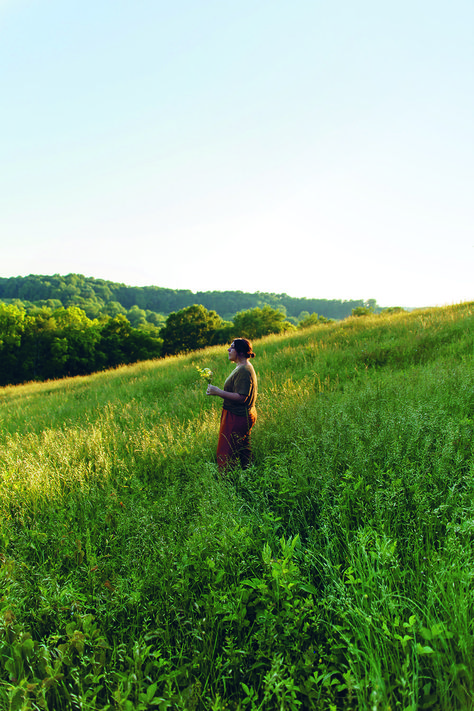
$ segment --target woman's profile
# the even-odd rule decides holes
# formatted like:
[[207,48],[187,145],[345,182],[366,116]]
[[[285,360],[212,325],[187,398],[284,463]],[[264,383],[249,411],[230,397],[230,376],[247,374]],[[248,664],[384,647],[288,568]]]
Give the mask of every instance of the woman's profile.
[[250,434],[257,417],[255,405],[257,396],[257,377],[250,359],[254,357],[251,341],[244,338],[235,338],[228,349],[228,360],[235,363],[236,367],[224,383],[224,388],[220,389],[212,384],[207,387],[207,395],[222,397],[223,403],[217,449],[217,461],[219,469],[222,473],[230,466],[239,461],[244,470],[250,463],[251,457]]

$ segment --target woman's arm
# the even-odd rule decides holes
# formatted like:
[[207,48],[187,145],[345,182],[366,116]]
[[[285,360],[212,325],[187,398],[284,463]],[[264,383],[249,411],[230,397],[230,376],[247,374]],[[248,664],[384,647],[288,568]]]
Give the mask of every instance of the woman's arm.
[[243,402],[247,399],[245,396],[238,393],[231,392],[222,390],[215,386],[210,384],[206,390],[207,395],[216,396],[236,402]]

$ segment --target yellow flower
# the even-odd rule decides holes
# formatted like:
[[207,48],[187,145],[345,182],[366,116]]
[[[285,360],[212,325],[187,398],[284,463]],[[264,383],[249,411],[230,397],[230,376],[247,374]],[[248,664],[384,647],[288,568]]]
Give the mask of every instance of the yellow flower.
[[208,368],[206,368],[202,369],[197,366],[196,367],[197,371],[198,371],[201,378],[205,379],[208,383],[212,383],[213,372]]

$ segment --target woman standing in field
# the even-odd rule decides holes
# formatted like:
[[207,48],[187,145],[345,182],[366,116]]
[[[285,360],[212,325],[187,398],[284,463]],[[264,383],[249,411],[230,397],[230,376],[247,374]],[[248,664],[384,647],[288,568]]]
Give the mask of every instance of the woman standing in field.
[[217,459],[219,470],[223,472],[238,459],[243,469],[249,465],[251,459],[250,432],[257,418],[255,406],[257,394],[257,379],[254,368],[249,361],[255,356],[252,350],[252,345],[250,341],[244,338],[236,338],[228,349],[228,361],[236,363],[236,367],[231,374],[225,381],[223,390],[210,384],[207,389],[207,395],[222,397],[223,404],[217,448]]

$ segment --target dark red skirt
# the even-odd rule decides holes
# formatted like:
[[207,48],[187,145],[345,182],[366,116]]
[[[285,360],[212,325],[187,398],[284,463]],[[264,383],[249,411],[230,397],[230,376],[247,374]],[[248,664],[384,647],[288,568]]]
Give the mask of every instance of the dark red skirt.
[[217,459],[219,470],[223,471],[239,461],[242,468],[246,468],[249,464],[251,459],[250,434],[251,430],[257,419],[256,409],[250,410],[246,416],[238,416],[226,410],[222,410],[217,450]]

